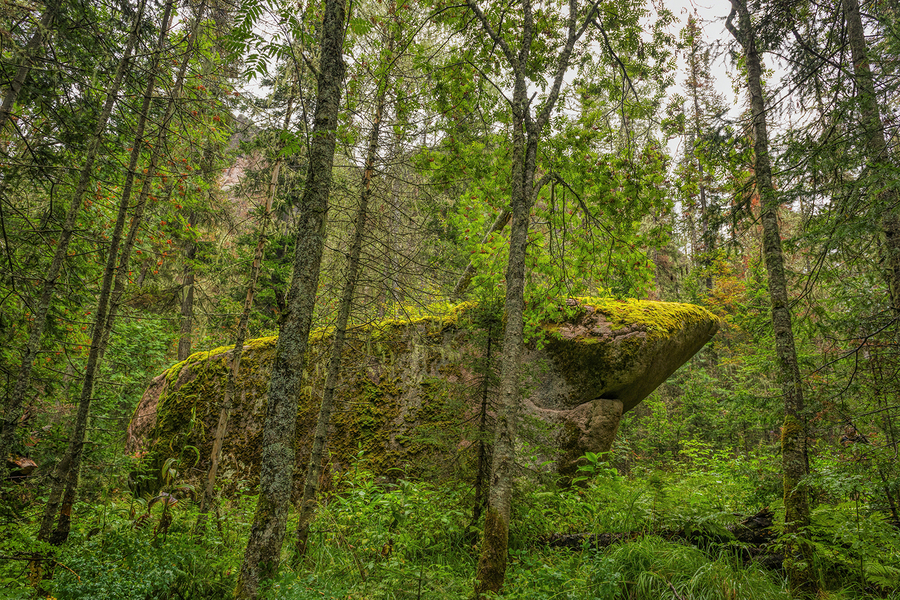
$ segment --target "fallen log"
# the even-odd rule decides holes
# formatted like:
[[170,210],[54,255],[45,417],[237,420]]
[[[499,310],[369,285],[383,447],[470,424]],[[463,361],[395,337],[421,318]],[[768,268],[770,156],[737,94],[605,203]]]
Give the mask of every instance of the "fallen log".
[[555,533],[540,537],[537,542],[538,546],[575,550],[597,550],[621,543],[625,543],[650,535],[657,536],[667,540],[685,542],[707,551],[725,549],[740,557],[745,563],[754,562],[767,569],[782,570],[783,555],[775,551],[773,544],[777,536],[773,528],[774,513],[766,507],[757,513],[717,531],[696,527],[677,529],[649,530],[607,533]]
[[30,476],[38,467],[37,463],[33,459],[26,457],[16,456],[6,458],[6,463],[9,480],[16,483],[20,483]]

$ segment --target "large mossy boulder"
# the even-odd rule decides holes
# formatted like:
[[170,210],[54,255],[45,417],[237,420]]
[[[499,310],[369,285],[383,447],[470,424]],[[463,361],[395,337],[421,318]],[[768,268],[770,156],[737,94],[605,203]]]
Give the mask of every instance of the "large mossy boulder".
[[[375,324],[354,330],[345,353],[329,442],[332,469],[342,469],[362,455],[371,468],[384,474],[449,475],[469,462],[467,453],[479,435],[477,414],[491,390],[490,378],[484,386],[486,369],[499,364],[499,323],[489,327],[494,338],[488,355],[488,321],[475,305],[463,304],[440,316]],[[569,302],[558,321],[545,323],[525,352],[521,372],[523,426],[519,430],[522,444],[536,460],[555,459],[560,473],[569,476],[585,451],[601,453],[610,450],[622,414],[633,408],[714,336],[718,318],[699,306],[672,303],[583,299]],[[139,404],[128,429],[128,448],[157,464],[191,446],[198,448],[201,460],[194,468],[196,476],[205,473],[233,346],[194,354],[153,380]],[[269,374],[278,338],[254,339],[244,347],[234,407],[225,442],[221,475],[226,480],[256,484]],[[297,417],[296,446],[299,466],[307,463],[331,339],[328,331],[317,333],[311,343]]]

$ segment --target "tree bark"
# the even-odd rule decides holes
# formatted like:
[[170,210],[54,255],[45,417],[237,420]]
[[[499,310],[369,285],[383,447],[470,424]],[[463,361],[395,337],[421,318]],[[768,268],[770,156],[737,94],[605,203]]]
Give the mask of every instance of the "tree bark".
[[[308,544],[309,529],[314,516],[319,485],[324,464],[328,430],[334,403],[334,397],[340,373],[341,361],[359,270],[361,253],[368,215],[368,206],[372,193],[372,183],[379,144],[380,131],[386,102],[389,75],[387,72],[379,83],[373,122],[368,141],[368,146],[362,181],[360,199],[355,222],[354,236],[346,266],[346,275],[339,305],[339,312],[335,329],[324,390],[316,425],[299,513],[299,519],[295,543],[294,561],[305,555]],[[388,63],[392,60],[394,40],[389,33],[388,48]]]
[[23,353],[15,384],[4,408],[0,438],[0,483],[6,479],[6,457],[12,447],[15,433],[30,385],[33,366],[39,352],[51,303],[55,295],[57,279],[67,256],[69,244],[75,231],[76,219],[92,177],[94,163],[100,150],[107,124],[118,96],[124,74],[128,68],[134,48],[140,33],[140,20],[143,14],[144,3],[142,2],[135,18],[131,35],[110,86],[93,135],[87,149],[85,161],[80,171],[75,191],[70,202],[50,267],[44,281],[29,333],[29,338]]
[[0,135],[4,131],[9,120],[14,106],[20,92],[30,72],[34,62],[43,50],[44,44],[49,34],[61,5],[61,0],[55,0],[48,4],[35,31],[21,52],[21,59],[16,74],[4,96],[0,110]]
[[546,98],[537,115],[532,117],[526,75],[534,33],[532,4],[530,0],[522,0],[523,15],[521,44],[517,52],[513,51],[499,30],[495,30],[474,0],[467,0],[467,4],[484,31],[501,51],[514,76],[513,95],[511,100],[512,132],[511,180],[510,201],[511,225],[508,262],[506,271],[505,320],[500,365],[501,370],[499,396],[493,452],[491,481],[482,547],[478,564],[474,592],[478,599],[488,592],[498,593],[505,579],[515,457],[515,440],[521,405],[519,386],[519,370],[524,338],[524,316],[525,264],[531,206],[540,187],[535,182],[537,151],[541,133],[557,104],[561,87],[575,44],[593,18],[596,4],[592,4],[580,26],[577,0],[569,0],[566,43],[557,58],[556,69]]
[[[480,598],[486,592],[498,593],[504,581],[507,563],[508,537],[511,508],[516,431],[521,409],[521,400],[518,386],[519,370],[524,337],[524,306],[525,262],[530,214],[530,187],[532,182],[525,179],[529,173],[533,178],[537,139],[531,140],[525,131],[525,112],[527,108],[527,90],[523,76],[518,76],[514,90],[513,103],[513,138],[511,203],[512,215],[509,256],[506,274],[506,292],[504,310],[506,319],[501,356],[500,405],[496,418],[490,488],[482,548],[476,578],[475,595]],[[526,164],[530,154],[531,160],[530,174]],[[525,20],[530,20],[530,6]]]
[[473,502],[473,510],[470,528],[476,527],[487,506],[487,499],[489,492],[488,484],[490,476],[490,470],[492,453],[490,447],[487,443],[489,402],[493,365],[492,366],[493,356],[492,349],[494,324],[489,321],[487,329],[487,345],[483,361],[481,395],[481,402],[479,416],[477,464],[476,475],[474,485],[475,496]]
[[876,213],[880,215],[881,227],[885,237],[885,247],[887,262],[886,276],[894,319],[900,319],[900,195],[896,183],[897,166],[893,164],[889,152],[869,60],[866,40],[858,0],[842,0],[849,41],[854,67],[857,99],[859,103],[866,150],[870,161],[868,168],[878,180],[877,187],[881,190],[877,195]]
[[[801,480],[809,473],[806,454],[803,392],[793,334],[778,216],[779,202],[773,185],[769,151],[765,101],[762,83],[762,65],[748,8],[742,0],[732,0],[732,8],[726,26],[743,48],[746,61],[748,85],[751,103],[755,161],[754,170],[756,189],[760,198],[761,219],[763,230],[763,248],[771,305],[772,322],[778,363],[778,377],[784,401],[784,421],[781,438],[785,517],[785,567],[792,592],[799,595],[815,594],[817,586],[812,570],[811,548],[797,539],[810,522],[810,516],[807,491]],[[737,29],[731,22],[736,14],[739,20]]]
[[306,366],[306,353],[315,302],[325,238],[325,230],[336,140],[336,132],[345,67],[342,56],[346,10],[345,0],[325,0],[317,81],[317,97],[305,188],[299,203],[292,281],[282,322],[268,392],[268,401],[263,434],[260,474],[260,490],[254,519],[235,591],[235,598],[257,598],[260,581],[272,576],[278,569],[284,539],[295,464],[295,432],[298,401],[303,374]]
[[[141,225],[146,204],[152,182],[149,178],[142,186],[137,203],[134,210],[119,261],[119,266],[116,271],[113,288],[110,296],[108,313],[103,332],[105,338],[102,345],[105,351],[115,323],[123,294],[129,278],[130,257]],[[140,272],[135,283],[140,287],[151,265],[151,260],[140,261]],[[172,188],[170,187],[167,192],[166,202],[171,200]],[[157,137],[158,142],[163,143],[166,137]],[[159,158],[157,154],[157,161],[153,163],[154,172]],[[99,357],[103,359],[103,353]]]
[[[196,534],[200,535],[208,513],[215,496],[215,483],[219,464],[221,460],[225,434],[232,409],[237,377],[239,372],[246,332],[253,304],[267,238],[267,227],[271,218],[271,213],[283,160],[280,152],[274,163],[267,191],[262,220],[249,276],[246,295],[235,338],[233,353],[226,383],[225,392],[219,415],[210,458],[210,466],[195,528]],[[289,100],[282,130],[287,131],[290,124],[293,102],[293,95]]]
[[704,283],[707,291],[711,291],[713,282],[710,270],[712,263],[713,239],[710,229],[710,209],[706,195],[705,172],[702,160],[697,154],[697,145],[702,135],[700,117],[700,69],[696,36],[698,32],[696,23],[690,16],[688,27],[693,25],[689,61],[689,91],[691,95],[694,112],[692,122],[694,130],[690,146],[690,156],[697,169],[700,206],[700,230],[699,234],[700,244],[700,256],[695,258],[698,264],[704,271]]
[[[196,244],[193,240],[189,240],[185,253],[185,264],[182,277],[182,298],[180,314],[181,318],[177,357],[177,361],[183,361],[191,354],[192,342],[194,294],[195,274],[194,261],[196,254]],[[191,228],[196,224],[196,213],[192,211],[188,218],[188,223]]]

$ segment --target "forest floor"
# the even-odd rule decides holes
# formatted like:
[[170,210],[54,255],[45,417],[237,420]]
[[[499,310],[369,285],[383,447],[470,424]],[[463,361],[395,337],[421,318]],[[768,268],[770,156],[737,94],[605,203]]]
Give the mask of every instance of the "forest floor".
[[[583,487],[563,489],[535,480],[522,481],[516,494],[508,575],[501,599],[790,599],[778,566],[778,523],[781,518],[777,484],[766,472],[749,477],[746,471],[760,466],[743,458],[721,459],[689,469],[634,472],[627,478],[604,466],[587,475]],[[238,493],[224,499],[202,533],[193,532],[197,507],[187,496],[168,508],[118,491],[84,500],[76,508],[75,528],[69,542],[60,548],[41,547],[33,540],[39,497],[7,503],[0,527],[0,598],[34,598],[28,575],[29,558],[41,557],[53,577],[40,583],[48,598],[67,599],[219,599],[231,596],[255,505],[255,495]],[[289,536],[279,577],[267,583],[265,599],[462,599],[470,596],[477,557],[478,526],[471,527],[472,487],[458,483],[437,484],[376,478],[362,464],[344,476],[325,497],[314,524],[309,553],[292,568]],[[816,568],[823,590],[820,599],[900,598],[900,533],[878,510],[851,499],[818,503],[808,537],[816,550]],[[754,518],[762,524],[755,528],[773,540],[762,553],[759,542],[735,532],[737,522],[754,527]]]

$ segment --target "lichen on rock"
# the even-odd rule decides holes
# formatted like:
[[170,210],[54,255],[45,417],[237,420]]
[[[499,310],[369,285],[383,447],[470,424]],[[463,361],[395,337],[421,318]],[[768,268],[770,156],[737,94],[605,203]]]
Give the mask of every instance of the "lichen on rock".
[[[464,303],[441,314],[407,321],[387,321],[354,330],[343,356],[342,373],[328,445],[332,470],[341,470],[363,455],[373,470],[385,474],[448,475],[462,463],[457,455],[471,437],[471,420],[476,408],[469,390],[475,378],[472,360],[484,351],[476,341],[473,305]],[[621,415],[634,407],[707,342],[717,330],[717,318],[698,306],[670,303],[581,298],[565,319],[544,325],[542,335],[526,349],[522,383],[524,413],[542,426],[521,431],[541,438],[546,449],[558,459],[560,473],[572,472],[578,458],[587,451],[604,452],[611,446]],[[128,430],[128,447],[132,453],[145,453],[151,465],[180,454],[187,445],[197,447],[203,460],[194,468],[198,477],[205,471],[233,347],[194,353],[152,381],[136,411]],[[269,374],[278,338],[253,339],[244,346],[233,409],[223,450],[222,479],[256,484]],[[300,466],[307,462],[332,335],[328,330],[317,332],[311,341],[297,417],[297,455]]]

